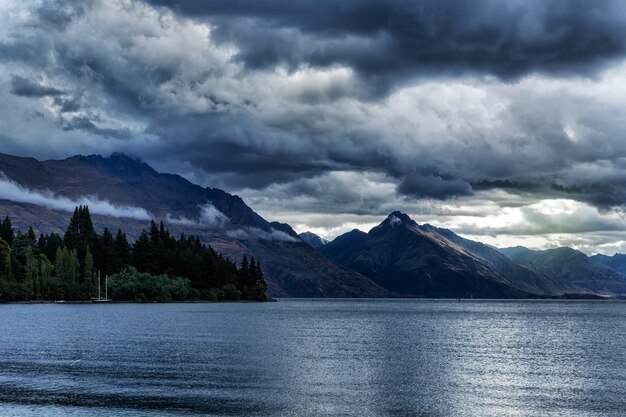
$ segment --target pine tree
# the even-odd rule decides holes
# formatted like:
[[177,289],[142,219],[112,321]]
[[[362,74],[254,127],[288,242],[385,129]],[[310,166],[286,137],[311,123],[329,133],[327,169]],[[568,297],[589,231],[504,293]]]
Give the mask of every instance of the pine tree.
[[60,299],[64,299],[66,282],[64,275],[66,259],[66,249],[64,248],[58,247],[56,251],[54,266],[54,272],[57,279],[57,282],[60,293]]
[[56,233],[52,233],[48,235],[41,234],[39,239],[37,243],[37,247],[40,253],[43,253],[49,260],[55,258],[56,250],[62,246],[63,242],[62,238]]
[[257,265],[256,270],[257,272],[256,277],[256,281],[257,285],[265,285],[265,281],[263,272],[261,268],[261,264],[260,261],[257,261]]
[[69,258],[68,267],[68,275],[69,279],[68,281],[75,285],[77,284],[78,280],[80,264],[79,263],[78,253],[76,249],[72,249],[69,253],[68,260]]
[[38,265],[36,259],[34,255],[32,246],[28,246],[26,250],[26,263],[25,265],[26,279],[33,280],[37,274],[38,270]]
[[114,242],[113,237],[111,233],[108,228],[105,228],[100,239],[100,244],[98,260],[97,264],[97,268],[105,275],[109,275],[113,273],[119,271],[114,271],[113,264],[115,263]]
[[32,227],[30,225],[27,233],[27,237],[29,241],[33,246],[36,244],[37,240],[35,233]]
[[249,271],[249,266],[248,259],[246,255],[243,256],[241,267],[240,270],[240,275],[242,279],[243,282],[245,282],[247,275],[248,277]]
[[90,284],[93,282],[94,270],[94,260],[90,250],[89,246],[87,246],[86,251],[84,262],[84,282]]
[[133,261],[132,264],[138,271],[143,272],[149,272],[150,262],[150,256],[151,246],[150,239],[147,234],[145,229],[136,240],[132,250],[132,257]]
[[10,262],[11,257],[10,253],[11,249],[7,242],[0,238],[0,300],[5,296],[2,289],[5,288],[11,275],[11,260]]
[[248,276],[246,277],[246,281],[248,285],[252,284],[253,287],[256,280],[256,275],[257,273],[256,268],[256,264],[254,256],[253,255],[250,259],[249,270]]
[[85,249],[88,245],[92,247],[96,246],[97,235],[93,227],[88,207],[86,206],[79,206],[76,207],[64,236],[63,243],[68,249],[76,249],[81,258],[84,258]]
[[267,284],[264,278],[264,275],[262,271],[260,261],[257,261],[256,274],[256,284],[255,282],[256,290],[256,294],[255,299],[260,301],[268,299],[266,294],[267,288]]
[[121,229],[118,229],[113,245],[113,258],[111,268],[111,273],[117,273],[121,271],[126,266],[130,265],[131,261],[131,247],[128,241],[126,236]]
[[0,238],[1,238],[11,246],[13,244],[14,234],[11,220],[10,220],[9,216],[6,216],[4,220],[0,223]]
[[40,270],[39,274],[40,278],[41,298],[50,298],[50,289],[53,266],[49,259],[43,254],[39,254],[39,259]]
[[80,206],[76,207],[64,236],[64,246],[70,250],[76,250],[79,261],[78,266],[77,284],[83,284],[89,282],[84,273],[84,262],[87,245],[93,248],[97,248],[99,244],[99,239],[94,229],[89,212],[88,206]]

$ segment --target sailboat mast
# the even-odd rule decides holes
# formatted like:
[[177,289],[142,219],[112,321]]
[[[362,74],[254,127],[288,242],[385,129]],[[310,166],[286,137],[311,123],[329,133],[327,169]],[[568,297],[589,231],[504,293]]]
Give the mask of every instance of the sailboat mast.
[[108,275],[105,275],[105,299],[109,300],[108,299]]
[[100,275],[100,271],[98,271],[98,299],[101,299],[101,286]]

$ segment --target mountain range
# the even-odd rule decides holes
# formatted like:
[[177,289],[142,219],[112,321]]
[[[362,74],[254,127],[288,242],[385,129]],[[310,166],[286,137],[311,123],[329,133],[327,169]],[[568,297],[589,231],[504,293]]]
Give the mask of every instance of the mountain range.
[[519,298],[553,297],[569,294],[592,294],[617,295],[626,294],[625,261],[619,257],[587,256],[573,249],[563,248],[547,251],[534,251],[524,248],[499,249],[460,237],[449,230],[416,223],[403,213],[394,211],[379,225],[367,232],[353,230],[329,242],[308,231],[299,235],[287,224],[268,221],[259,215],[239,197],[218,189],[198,186],[177,175],[159,173],[141,160],[114,152],[110,157],[93,155],[46,161],[0,154],[0,216],[9,215],[18,229],[24,230],[31,226],[38,232],[63,232],[75,205],[88,203],[96,229],[122,227],[132,240],[153,220],[163,221],[172,232],[195,235],[232,260],[238,261],[245,255],[254,256],[261,261],[271,295],[275,297],[436,297]]
[[[555,252],[567,252],[571,257],[554,258],[554,262],[541,262],[533,260],[553,251],[532,251],[522,248],[504,249],[500,250],[481,243],[465,239],[448,230],[426,225],[418,225],[405,214],[395,211],[387,219],[367,233],[357,230],[344,234],[321,248],[322,253],[339,264],[357,271],[384,287],[398,293],[414,296],[435,297],[487,297],[520,298],[550,296],[568,294],[626,294],[626,277],[609,268],[595,263],[582,253],[568,248],[563,248]],[[523,259],[517,252],[523,249],[528,257]]]
[[622,274],[626,274],[626,254],[618,254],[620,253],[610,256],[599,254],[590,257],[590,259],[597,263],[604,265]]
[[200,187],[177,175],[159,173],[144,162],[123,154],[116,153],[106,158],[98,155],[76,156],[61,160],[39,161],[35,159],[0,154],[0,170],[4,177],[0,182],[0,216],[9,215],[18,229],[26,230],[30,225],[38,232],[63,232],[75,205],[88,203],[96,229],[123,227],[131,239],[138,236],[151,220],[163,221],[172,232],[199,236],[203,241],[232,260],[239,260],[246,254],[260,259],[267,277],[269,292],[274,296],[317,297],[374,297],[389,296],[388,292],[364,276],[335,264],[304,243],[288,225],[268,222],[246,205],[242,199],[218,189]]

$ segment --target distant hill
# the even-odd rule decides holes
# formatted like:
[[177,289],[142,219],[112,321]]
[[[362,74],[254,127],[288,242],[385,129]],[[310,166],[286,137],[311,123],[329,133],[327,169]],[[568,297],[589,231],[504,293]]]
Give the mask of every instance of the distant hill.
[[496,248],[482,243],[460,237],[448,229],[438,228],[427,224],[419,226],[424,230],[435,233],[457,244],[474,256],[478,258],[489,267],[501,275],[505,281],[514,286],[525,290],[534,293],[557,295],[568,293],[575,293],[579,290],[574,286],[553,276],[541,274],[527,267],[514,262]]
[[200,187],[177,175],[159,173],[142,161],[117,152],[108,158],[98,155],[76,156],[62,160],[39,161],[35,159],[0,154],[0,171],[4,177],[0,179],[0,216],[10,215],[15,226],[25,231],[30,225],[38,232],[61,232],[66,228],[74,204],[89,204],[96,229],[122,227],[131,238],[136,237],[151,219],[163,220],[172,232],[196,235],[232,260],[239,261],[245,253],[261,260],[271,296],[319,297],[332,296],[341,297],[388,296],[388,292],[364,276],[336,265],[305,244],[289,225],[268,222],[247,206],[241,198],[218,189]]
[[499,250],[512,260],[550,279],[556,279],[561,282],[564,287],[573,291],[585,293],[618,294],[626,294],[626,277],[618,272],[589,258],[583,253],[570,248],[561,248],[539,251],[530,250],[523,247],[514,247]]
[[626,254],[617,254],[610,256],[600,254],[589,257],[593,262],[599,263],[612,269],[622,274],[626,275]]
[[[498,262],[521,276],[523,268],[517,267],[503,257],[491,252],[489,262],[462,246],[470,245],[469,241],[455,241],[458,236],[445,233],[431,226],[424,227],[420,226],[403,213],[397,211],[390,214],[383,222],[366,233],[354,230],[336,238],[322,248],[321,252],[339,264],[355,270],[370,278],[383,287],[391,291],[410,296],[437,297],[516,298],[537,296],[543,294],[542,290],[527,283],[520,285],[499,271],[493,264]],[[524,270],[529,277],[537,278],[531,271]]]
[[326,240],[315,234],[311,232],[304,232],[299,234],[299,237],[307,244],[315,249],[318,249],[322,247],[328,243],[329,241]]

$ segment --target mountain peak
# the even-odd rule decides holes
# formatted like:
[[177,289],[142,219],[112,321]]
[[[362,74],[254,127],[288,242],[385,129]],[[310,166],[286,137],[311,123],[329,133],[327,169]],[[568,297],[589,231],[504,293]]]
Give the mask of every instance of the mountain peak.
[[[109,157],[104,157],[99,154],[85,155],[76,155],[65,160],[71,163],[77,163],[81,165],[90,166],[95,168],[124,178],[128,178],[132,177],[137,178],[146,173],[153,175],[159,174],[153,168],[139,158],[120,152],[113,152]],[[64,163],[61,160],[56,162]]]
[[139,164],[144,165],[145,163],[140,158],[129,155],[125,153],[119,152],[114,152],[108,157],[104,157],[100,154],[80,155],[75,155],[66,159],[71,161],[73,160],[88,164],[95,165],[110,163],[121,164]]
[[299,236],[303,241],[312,247],[317,249],[321,247],[328,243],[328,241],[327,240],[322,238],[316,234],[309,231],[301,233],[300,232]]
[[389,225],[394,226],[401,224],[406,225],[416,225],[416,223],[406,214],[399,211],[393,211],[386,219],[381,225],[385,225],[385,224]]
[[392,230],[399,228],[397,227],[409,228],[413,228],[417,226],[417,223],[412,220],[408,215],[399,211],[393,211],[384,221],[370,230],[368,234],[376,234],[385,233]]

